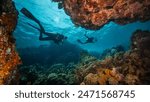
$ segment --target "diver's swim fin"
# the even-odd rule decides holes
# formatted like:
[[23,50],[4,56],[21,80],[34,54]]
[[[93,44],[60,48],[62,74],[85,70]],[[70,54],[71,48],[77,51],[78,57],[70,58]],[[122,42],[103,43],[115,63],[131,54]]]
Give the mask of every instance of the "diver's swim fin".
[[42,25],[41,25],[39,20],[29,11],[25,8],[22,8],[20,11],[27,17],[32,20],[34,21],[39,25],[42,32],[46,32],[45,31]]
[[30,14],[32,13],[25,8],[22,8],[20,11],[27,17],[30,19],[34,20],[35,22],[39,23],[39,21],[40,20],[36,19],[36,17],[32,15],[34,14]]

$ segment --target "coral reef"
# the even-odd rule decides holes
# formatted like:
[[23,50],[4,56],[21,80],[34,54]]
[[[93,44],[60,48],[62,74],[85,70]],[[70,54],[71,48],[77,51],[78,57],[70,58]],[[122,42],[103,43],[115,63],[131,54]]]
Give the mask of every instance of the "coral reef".
[[[122,47],[118,47],[107,50],[102,54],[101,59],[98,59],[92,56],[88,55],[88,53],[83,51],[81,54],[81,58],[79,64],[75,65],[79,59],[81,49],[69,43],[63,45],[57,46],[51,45],[48,50],[47,47],[40,46],[39,48],[31,48],[31,52],[28,47],[26,53],[22,52],[26,49],[18,49],[23,60],[26,61],[26,64],[22,65],[18,68],[18,66],[21,62],[15,48],[15,40],[12,35],[12,33],[16,26],[18,13],[15,9],[13,2],[10,0],[0,0],[0,84],[49,84],[53,84],[64,85],[69,84],[93,85],[97,84],[98,85],[109,84],[113,85],[120,84],[150,84],[150,32],[138,30],[134,32],[131,41],[131,47],[129,51],[124,52]],[[136,21],[146,21],[150,19],[150,0],[52,0],[55,2],[59,2],[59,9],[64,8],[65,12],[70,16],[75,25],[84,27],[90,29],[98,29],[108,22],[113,21],[119,24],[125,24],[130,23]],[[29,58],[33,58],[28,62]],[[33,54],[35,50],[36,54]],[[75,63],[69,63],[73,61]],[[58,58],[55,57],[57,54]],[[41,64],[41,59],[43,61]]]
[[109,49],[104,50],[102,54],[101,54],[99,58],[102,59],[103,59],[108,56],[113,56],[117,53],[126,51],[125,50],[124,47],[120,45],[119,45],[115,47],[113,47]]
[[116,68],[109,69],[105,69],[99,68],[98,70],[97,68],[97,73],[96,74],[90,73],[86,76],[81,84],[82,85],[88,84],[89,85],[93,85],[91,84],[95,85],[99,84],[102,85],[111,84],[116,85],[122,82],[123,82],[123,78],[124,76],[117,71]]
[[[134,32],[132,37],[131,40],[132,41],[130,50],[125,52],[126,53],[121,52],[116,54],[112,56],[107,56],[105,59],[101,60],[97,60],[97,59],[90,61],[87,63],[84,63],[84,60],[83,60],[77,66],[76,74],[78,81],[78,83],[83,84],[101,84],[99,85],[106,84],[146,84],[150,84],[150,48],[148,44],[150,43],[150,32],[148,31],[144,31],[138,30]],[[85,60],[85,56],[89,56],[87,58],[91,59],[89,55],[88,55],[84,55],[83,58]],[[85,61],[87,62],[87,59]]]
[[[113,48],[106,51],[108,53],[104,54],[102,59],[98,59],[88,54],[88,52],[84,51],[80,54],[81,58],[78,64],[70,63],[67,65],[63,63],[53,64],[40,64],[24,65],[20,66],[20,71],[19,71],[21,75],[20,79],[19,84],[35,84],[40,85],[38,84],[63,85],[70,85],[74,84],[89,85],[107,85],[130,84],[128,85],[137,84],[150,84],[150,48],[148,45],[150,42],[150,32],[148,31],[144,31],[138,30],[133,33],[133,34],[131,38],[131,49],[125,52],[123,48],[121,46],[113,47]],[[115,48],[115,53],[111,54],[110,53],[110,52],[114,51]]]
[[111,57],[107,58],[107,60],[103,61],[97,59],[92,56],[91,56],[86,53],[83,53],[85,54],[80,56],[82,56],[81,59],[82,59],[80,63],[76,66],[77,69],[75,70],[77,83],[83,85],[97,85],[102,84],[100,85],[105,84],[118,84],[122,82],[123,82],[123,75],[119,73],[119,71],[115,68],[114,68],[109,67],[109,64],[111,64]]
[[53,1],[57,2],[61,2],[64,4],[62,4],[67,15],[68,14],[70,16],[73,22],[76,26],[80,26],[84,27],[88,29],[98,29],[108,22],[113,21],[119,24],[125,24],[130,23],[136,21],[146,21],[150,19],[150,0],[53,0]]
[[20,60],[20,59],[15,49],[15,41],[12,35],[13,30],[14,31],[17,21],[17,13],[15,9],[11,0],[1,0],[0,5],[1,8],[0,15],[1,13],[0,18],[0,84],[17,84],[18,82],[19,76],[18,72],[17,65],[21,63]]
[[49,65],[42,65],[38,64],[26,66],[20,66],[20,72],[21,76],[20,78],[20,82],[19,84],[41,85],[66,85],[66,84],[68,85],[77,84],[76,82],[76,78],[74,76],[74,71],[73,73],[75,66],[73,63],[71,63],[65,66],[64,64],[58,63],[60,64],[55,64],[51,66]]

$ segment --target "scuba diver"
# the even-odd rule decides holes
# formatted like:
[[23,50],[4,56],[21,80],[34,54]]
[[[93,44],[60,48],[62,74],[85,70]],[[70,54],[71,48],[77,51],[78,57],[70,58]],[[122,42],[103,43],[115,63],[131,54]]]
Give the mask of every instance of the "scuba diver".
[[78,42],[81,44],[94,43],[97,41],[94,37],[89,37],[85,34],[84,36],[87,38],[85,42],[83,42],[79,39],[77,39],[77,43]]
[[[39,30],[40,33],[39,40],[43,41],[52,40],[57,44],[61,43],[66,39],[68,38],[64,36],[57,33],[58,34],[55,34],[47,32],[44,31],[44,32],[40,29],[39,28],[34,26],[29,23],[27,24],[29,25],[38,30]],[[43,37],[43,33],[48,36],[49,37]]]
[[[44,27],[39,23],[41,22],[30,13],[32,12],[29,12],[26,8],[22,8],[21,11],[25,16],[34,21],[39,25],[40,29],[28,23],[29,25],[36,29],[40,31],[40,33],[39,40],[42,41],[52,40],[53,41],[57,44],[62,43],[65,39],[66,41],[67,37],[63,35],[57,33],[57,34],[46,32],[45,33]],[[43,37],[43,35],[44,34],[48,37]]]

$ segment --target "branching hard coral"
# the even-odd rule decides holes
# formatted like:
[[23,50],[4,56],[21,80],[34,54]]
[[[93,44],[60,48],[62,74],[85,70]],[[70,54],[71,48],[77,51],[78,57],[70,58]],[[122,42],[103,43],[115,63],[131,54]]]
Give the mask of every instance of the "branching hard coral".
[[150,48],[148,45],[150,42],[150,32],[148,31],[144,31],[138,30],[134,32],[131,39],[131,49],[128,51],[124,53],[118,53],[112,56],[106,57],[105,59],[101,60],[96,60],[90,63],[86,64],[81,64],[85,62],[83,62],[78,64],[77,68],[76,75],[80,84],[131,84],[150,84]]

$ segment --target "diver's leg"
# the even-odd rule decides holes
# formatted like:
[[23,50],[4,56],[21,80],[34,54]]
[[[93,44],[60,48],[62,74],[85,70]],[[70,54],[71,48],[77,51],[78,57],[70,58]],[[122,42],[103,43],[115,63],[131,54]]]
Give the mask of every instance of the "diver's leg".
[[[29,23],[27,24],[34,28],[40,31],[40,35],[39,38],[42,39],[43,37],[42,38],[43,34],[44,34],[48,36],[50,38],[51,37],[55,38],[53,37],[57,35],[52,34],[54,33],[43,32],[38,28],[34,26]],[[48,39],[47,37],[46,39]]]
[[40,31],[40,29],[39,28],[34,26],[29,23],[27,23],[27,24],[36,29]]
[[48,36],[50,36],[55,35],[53,33],[45,32],[42,33]]
[[40,26],[40,30],[43,32],[45,32],[44,28],[41,24],[39,20],[29,11],[25,8],[22,8],[21,11],[25,16],[34,21]]
[[54,40],[49,37],[42,37],[44,36],[40,33],[39,40],[41,41],[43,41]]
[[38,28],[28,23],[28,25],[29,25],[36,29],[40,31],[40,33],[39,40],[44,41],[50,40],[50,37],[47,37],[43,38],[43,32]]
[[40,40],[41,41],[54,40],[53,37],[47,36],[49,37],[43,37],[43,33],[42,35],[43,32],[40,31],[39,41]]
[[53,40],[48,37],[42,38],[44,37],[39,37],[39,38],[40,41],[44,41]]
[[42,40],[43,38],[42,32],[40,32],[39,40]]

